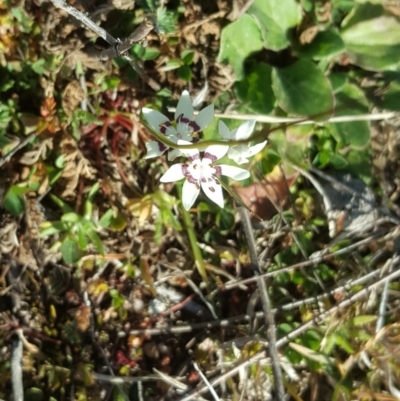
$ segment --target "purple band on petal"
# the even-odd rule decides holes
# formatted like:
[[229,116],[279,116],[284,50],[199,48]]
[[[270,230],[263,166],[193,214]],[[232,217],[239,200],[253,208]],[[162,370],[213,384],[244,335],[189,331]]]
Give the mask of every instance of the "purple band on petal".
[[188,170],[189,165],[186,163],[184,164],[182,164],[182,172],[185,177],[188,175],[189,175]]
[[199,125],[193,121],[189,121],[188,124],[188,126],[192,128],[193,132],[197,132],[201,129]]
[[167,121],[159,125],[160,132],[163,134],[166,134],[167,128],[172,126],[171,122],[169,121]]
[[160,152],[163,152],[168,149],[168,146],[167,146],[163,143],[159,141],[157,141],[157,142],[159,149]]
[[217,175],[222,175],[222,168],[219,166],[214,166],[216,176]]
[[189,173],[188,169],[189,165],[187,164],[182,164],[182,172],[185,177],[189,183],[194,184],[197,186],[198,186],[198,184],[197,180],[193,178],[193,176]]
[[192,132],[196,132],[200,131],[200,127],[198,124],[181,114],[176,120],[177,123],[180,123],[187,124],[188,127],[191,128]]
[[192,164],[195,160],[199,160],[200,158],[200,157],[199,153],[197,153],[191,156],[187,156],[190,162],[191,160]]
[[210,162],[214,162],[219,159],[217,157],[213,155],[208,152],[205,152],[205,153],[203,157],[204,158],[210,159],[212,161]]

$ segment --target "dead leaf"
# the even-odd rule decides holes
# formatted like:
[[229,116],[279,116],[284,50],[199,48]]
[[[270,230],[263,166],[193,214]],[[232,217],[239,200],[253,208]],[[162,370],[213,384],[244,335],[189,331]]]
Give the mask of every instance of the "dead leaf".
[[62,107],[66,114],[70,117],[75,110],[78,105],[84,98],[85,94],[77,80],[73,80],[65,88],[62,95]]
[[245,205],[253,212],[264,220],[270,220],[277,212],[275,205],[279,208],[283,208],[287,200],[289,188],[294,182],[298,175],[297,172],[288,177],[282,176],[279,169],[275,169],[263,182],[254,182],[251,186],[243,187],[236,186],[235,189],[237,193],[241,198]]

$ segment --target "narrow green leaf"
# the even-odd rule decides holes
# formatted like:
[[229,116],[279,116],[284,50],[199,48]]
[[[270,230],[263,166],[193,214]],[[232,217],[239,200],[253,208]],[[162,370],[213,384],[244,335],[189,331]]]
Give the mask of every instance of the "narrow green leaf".
[[45,222],[40,225],[40,236],[43,237],[49,236],[63,232],[67,230],[67,226],[64,222],[60,221],[54,221],[52,222]]
[[99,236],[95,230],[88,230],[87,232],[86,230],[86,234],[90,239],[92,243],[93,243],[97,250],[101,255],[104,255],[104,247],[102,242]]
[[65,213],[75,212],[74,211],[67,203],[66,203],[60,199],[56,196],[52,194],[50,194],[50,198],[51,198],[53,202],[55,202],[60,209]]
[[86,237],[85,232],[83,228],[81,228],[77,230],[78,244],[79,248],[84,251],[87,249],[88,243]]
[[99,220],[99,226],[103,227],[104,228],[110,226],[111,222],[114,217],[114,210],[112,209],[108,209]]

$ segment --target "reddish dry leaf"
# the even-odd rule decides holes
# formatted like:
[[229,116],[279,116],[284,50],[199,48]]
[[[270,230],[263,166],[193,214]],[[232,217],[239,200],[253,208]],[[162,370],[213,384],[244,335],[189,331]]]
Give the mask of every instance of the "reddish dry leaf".
[[279,170],[275,169],[263,182],[255,182],[251,185],[246,187],[235,187],[237,193],[241,198],[246,206],[253,212],[264,220],[270,220],[277,212],[276,207],[283,208],[287,200],[289,188],[294,182],[299,174],[295,173],[288,177],[285,177],[280,174]]

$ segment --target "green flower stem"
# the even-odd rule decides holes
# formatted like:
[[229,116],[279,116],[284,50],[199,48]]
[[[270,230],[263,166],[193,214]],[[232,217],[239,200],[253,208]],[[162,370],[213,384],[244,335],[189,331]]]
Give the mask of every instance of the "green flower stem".
[[[208,285],[207,275],[205,266],[201,251],[198,245],[196,235],[191,217],[189,212],[180,204],[180,211],[183,218],[184,224],[186,228],[190,245],[195,262],[196,267],[203,281]],[[182,187],[179,185],[176,186],[178,192],[179,198],[182,198]]]

